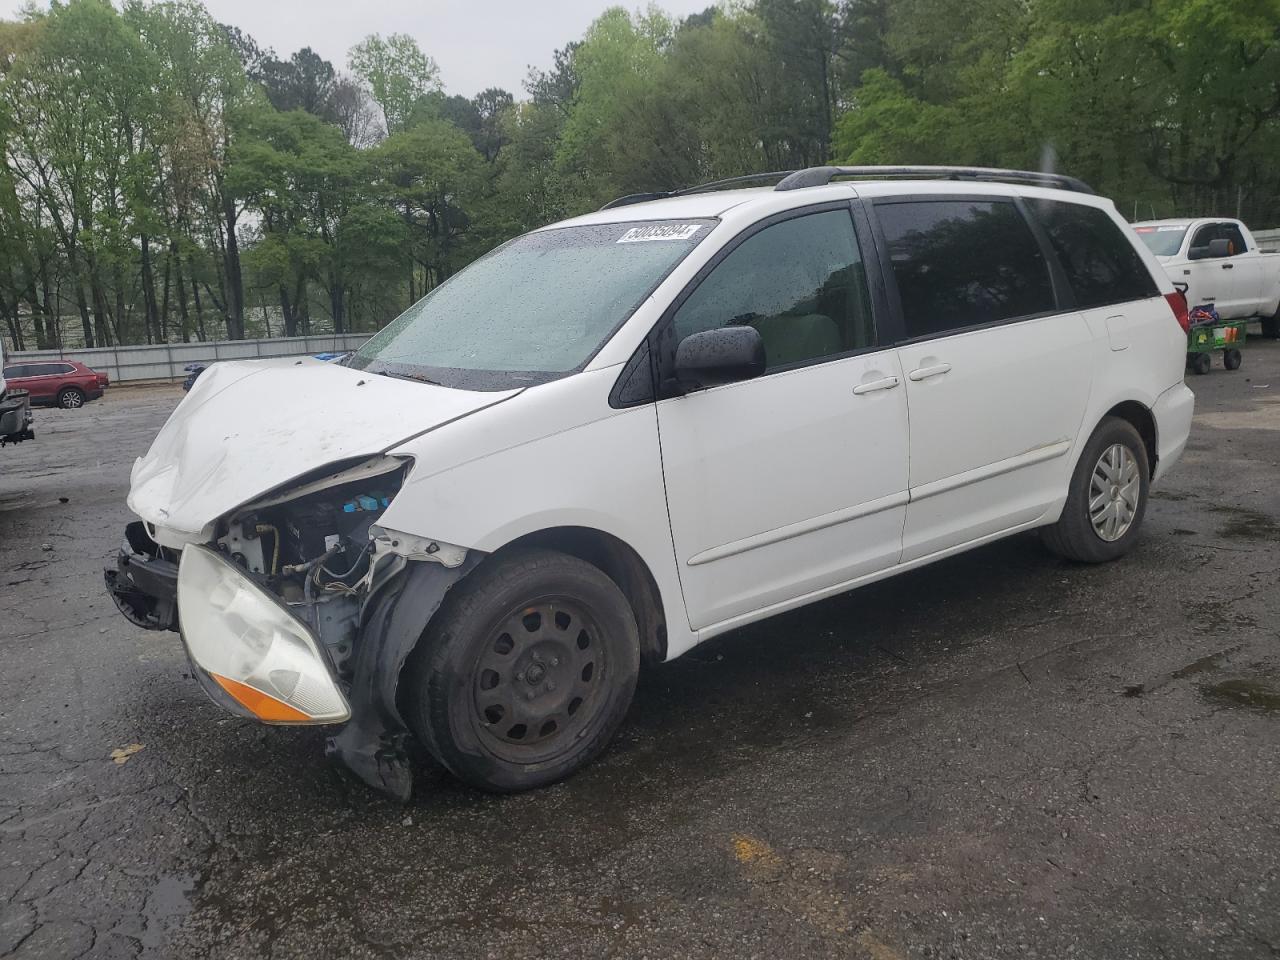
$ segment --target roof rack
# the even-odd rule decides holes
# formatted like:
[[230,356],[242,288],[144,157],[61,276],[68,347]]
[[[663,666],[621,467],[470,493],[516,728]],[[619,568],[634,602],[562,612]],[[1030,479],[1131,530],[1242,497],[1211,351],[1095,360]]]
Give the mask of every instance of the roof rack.
[[753,174],[718,180],[690,187],[663,192],[647,192],[628,195],[612,200],[600,209],[606,210],[633,204],[709,191],[725,187],[766,180],[784,179],[798,172],[787,170]]
[[940,179],[1019,183],[1042,186],[1090,194],[1095,193],[1090,186],[1077,178],[1061,174],[996,168],[922,165],[918,166],[820,166],[793,172],[776,185],[775,190],[784,191],[825,185],[838,178],[857,177],[881,179]]

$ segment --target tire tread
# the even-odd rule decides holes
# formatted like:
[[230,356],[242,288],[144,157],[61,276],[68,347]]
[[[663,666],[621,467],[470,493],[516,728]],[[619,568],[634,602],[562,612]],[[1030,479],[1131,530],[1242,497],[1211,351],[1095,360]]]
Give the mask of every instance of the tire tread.
[[[1101,563],[1116,559],[1130,550],[1141,528],[1148,499],[1150,468],[1146,447],[1136,428],[1127,420],[1117,417],[1105,417],[1085,445],[1072,477],[1067,499],[1059,522],[1041,531],[1042,541],[1051,552],[1066,559],[1083,563]],[[1087,508],[1089,485],[1094,466],[1103,448],[1119,440],[1126,440],[1135,453],[1142,476],[1137,514],[1130,528],[1123,537],[1113,543],[1102,541],[1092,529]]]
[[[613,737],[631,701],[639,666],[639,631],[627,601],[618,586],[599,568],[571,555],[544,549],[518,549],[494,562],[487,562],[446,595],[445,601],[410,659],[405,678],[416,693],[404,717],[432,757],[459,779],[489,792],[506,793],[547,785],[568,776],[597,756]],[[464,756],[452,742],[449,698],[446,686],[452,659],[468,641],[457,631],[468,623],[474,623],[491,612],[494,595],[517,579],[577,578],[612,596],[626,613],[630,659],[610,666],[611,671],[621,676],[622,690],[610,708],[616,716],[608,716],[578,753],[573,764],[544,776],[533,776],[528,783],[497,783],[468,768]]]

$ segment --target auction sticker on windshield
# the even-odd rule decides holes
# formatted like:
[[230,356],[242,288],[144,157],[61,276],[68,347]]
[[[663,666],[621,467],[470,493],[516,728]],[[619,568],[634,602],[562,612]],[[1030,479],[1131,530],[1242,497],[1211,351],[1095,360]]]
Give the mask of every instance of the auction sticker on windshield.
[[654,224],[648,226],[632,228],[622,235],[616,242],[625,243],[665,240],[674,240],[685,241],[693,237],[701,228],[701,224]]

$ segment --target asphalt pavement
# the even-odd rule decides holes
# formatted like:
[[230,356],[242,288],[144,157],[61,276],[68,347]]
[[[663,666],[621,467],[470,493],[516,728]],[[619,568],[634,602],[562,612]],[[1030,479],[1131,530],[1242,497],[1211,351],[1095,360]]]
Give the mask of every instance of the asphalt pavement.
[[1189,378],[1199,400],[1192,442],[1180,466],[1154,491],[1139,547],[1124,561],[1101,567],[1074,566],[1047,555],[1034,535],[1020,536],[725,636],[645,675],[619,740],[592,767],[560,786],[515,797],[490,797],[465,788],[425,761],[413,803],[401,808],[349,779],[322,758],[323,729],[263,727],[220,713],[192,680],[175,635],[138,631],[116,613],[100,578],[124,529],[128,473],[180,396],[176,389],[116,389],[79,411],[38,410],[35,442],[0,450],[0,957],[412,958],[567,957],[1139,958],[1274,957],[1280,954],[1280,343],[1252,340],[1242,370]]

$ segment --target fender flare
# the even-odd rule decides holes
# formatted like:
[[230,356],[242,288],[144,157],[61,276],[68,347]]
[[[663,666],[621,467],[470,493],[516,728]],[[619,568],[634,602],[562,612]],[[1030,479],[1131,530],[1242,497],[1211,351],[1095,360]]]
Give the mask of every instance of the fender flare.
[[405,804],[412,795],[413,777],[406,745],[410,734],[396,704],[399,679],[405,663],[449,591],[471,571],[486,554],[471,550],[462,564],[452,569],[431,561],[410,561],[409,566],[378,592],[361,624],[349,697],[352,716],[340,732],[326,741],[326,755],[370,786]]

